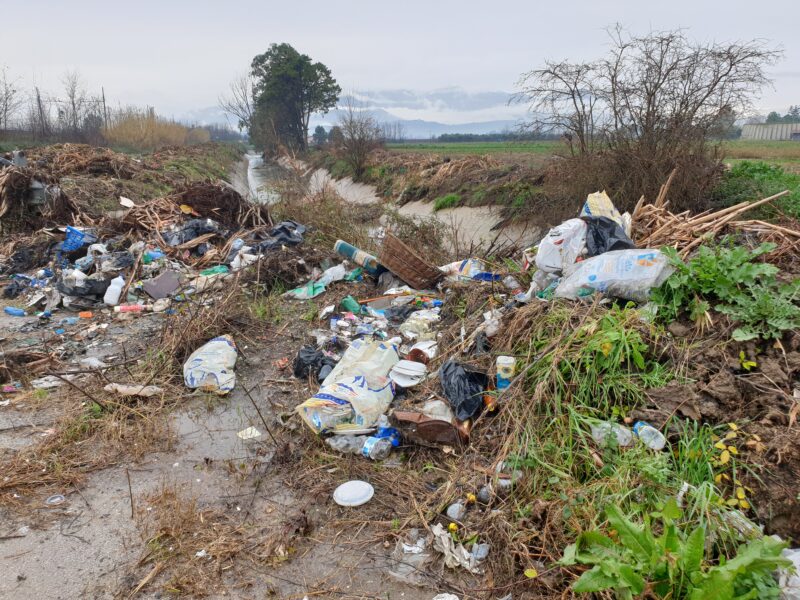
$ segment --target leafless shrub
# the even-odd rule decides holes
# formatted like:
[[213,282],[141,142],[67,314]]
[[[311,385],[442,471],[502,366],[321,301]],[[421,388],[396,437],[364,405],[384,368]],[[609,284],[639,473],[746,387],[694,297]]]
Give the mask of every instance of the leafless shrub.
[[720,173],[721,157],[719,146],[710,139],[731,116],[745,112],[761,88],[769,83],[765,68],[778,60],[780,53],[759,41],[703,44],[688,39],[683,31],[653,32],[644,36],[632,36],[617,27],[609,30],[611,49],[606,57],[592,62],[548,61],[544,68],[529,71],[520,78],[517,99],[528,103],[535,116],[530,126],[544,132],[564,134],[573,157],[560,165],[556,176],[560,190],[564,195],[578,199],[604,186],[624,208],[631,208],[642,194],[653,198],[670,172],[678,166],[678,174],[672,185],[670,199],[674,208],[702,208],[709,189]]
[[371,152],[381,146],[382,131],[374,119],[362,108],[358,106],[356,100],[350,96],[344,99],[344,113],[340,118],[339,125],[342,135],[340,151],[343,159],[347,162],[351,169],[354,179],[358,180],[362,177],[366,169]]

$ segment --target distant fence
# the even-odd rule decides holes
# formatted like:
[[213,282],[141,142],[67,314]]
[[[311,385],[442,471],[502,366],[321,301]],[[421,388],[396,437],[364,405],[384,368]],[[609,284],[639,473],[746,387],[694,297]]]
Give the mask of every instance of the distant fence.
[[742,138],[751,140],[800,141],[800,123],[792,124],[782,123],[776,124],[747,124],[743,126],[742,133]]

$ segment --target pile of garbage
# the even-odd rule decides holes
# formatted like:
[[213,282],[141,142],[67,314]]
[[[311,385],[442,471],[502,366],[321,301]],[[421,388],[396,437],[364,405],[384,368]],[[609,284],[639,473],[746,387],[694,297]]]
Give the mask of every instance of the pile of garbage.
[[25,153],[17,150],[9,160],[0,156],[0,231],[4,234],[22,230],[28,231],[50,224],[60,222],[72,223],[79,211],[75,204],[64,194],[58,184],[58,179],[38,170],[29,167]]
[[[384,291],[376,297],[358,300],[349,295],[339,306],[329,305],[320,315],[328,320],[329,328],[311,331],[316,343],[302,347],[295,360],[295,376],[319,381],[321,388],[296,410],[315,434],[332,435],[327,442],[336,449],[384,459],[402,436],[422,444],[462,445],[468,442],[470,421],[496,402],[497,391],[507,388],[517,371],[514,357],[498,356],[496,374],[484,373],[449,357],[432,373],[428,366],[437,355],[441,306],[446,303],[451,285],[467,283],[492,289],[499,284],[506,304],[483,314],[484,322],[470,333],[469,340],[479,351],[485,351],[502,326],[503,316],[524,304],[554,298],[582,298],[596,294],[642,302],[646,302],[650,289],[661,284],[671,272],[666,256],[656,249],[636,249],[630,237],[630,216],[619,214],[605,193],[595,193],[588,197],[580,216],[550,230],[537,246],[524,250],[523,269],[536,269],[526,293],[512,274],[491,272],[482,260],[471,258],[434,268],[439,274],[428,279],[439,284],[429,289],[414,289],[399,277],[417,278],[420,258],[409,248],[407,257],[392,253],[393,274],[375,257],[340,240],[334,249],[358,267],[348,272],[344,264],[332,267],[305,285],[286,294],[301,301],[321,295],[332,282],[371,276]],[[438,378],[444,400],[435,399],[413,408],[393,402],[401,392]],[[384,449],[375,454],[374,446]]]
[[[13,317],[37,316],[36,329],[49,330],[56,336],[62,336],[82,319],[92,319],[94,330],[101,326],[95,316],[101,313],[132,315],[147,313],[175,313],[196,294],[226,288],[240,270],[278,251],[296,247],[303,242],[304,226],[289,220],[272,226],[266,208],[249,203],[233,190],[221,185],[203,183],[184,188],[173,197],[137,203],[120,197],[121,215],[90,226],[75,224],[48,227],[31,234],[18,233],[0,248],[0,285],[4,299],[12,304],[4,308],[5,315]],[[201,356],[202,361],[185,372],[188,387],[228,392],[233,387],[231,353],[217,351]],[[42,362],[44,357],[29,353],[24,356],[9,357],[8,364]],[[6,166],[0,176],[0,181],[11,182],[22,167]],[[202,372],[209,365],[214,377]],[[13,186],[8,188],[17,193],[22,186]],[[11,372],[7,370],[4,379],[11,380]],[[140,219],[143,214],[150,215],[151,220]],[[231,343],[235,363],[235,344]]]

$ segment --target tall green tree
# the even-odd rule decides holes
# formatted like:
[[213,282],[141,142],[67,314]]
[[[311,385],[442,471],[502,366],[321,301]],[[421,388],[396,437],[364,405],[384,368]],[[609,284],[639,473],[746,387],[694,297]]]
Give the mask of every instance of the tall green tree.
[[317,112],[324,114],[336,105],[341,90],[327,67],[319,62],[313,62],[309,56],[300,53],[287,43],[274,44],[265,52],[256,56],[251,63],[251,74],[254,80],[253,93],[255,104],[253,124],[254,141],[269,151],[274,151],[281,144],[291,149],[303,151],[307,148],[308,127],[311,114]]
[[327,133],[323,126],[317,125],[312,136],[315,145],[320,146],[324,145],[327,140]]

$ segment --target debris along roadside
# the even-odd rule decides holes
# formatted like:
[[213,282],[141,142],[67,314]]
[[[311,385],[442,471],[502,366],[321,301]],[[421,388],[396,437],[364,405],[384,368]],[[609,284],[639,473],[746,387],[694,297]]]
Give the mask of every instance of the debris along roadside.
[[[668,519],[680,524],[679,536],[688,536],[695,526],[724,547],[709,548],[695,581],[671,592],[681,597],[716,577],[712,562],[742,552],[758,553],[765,563],[735,583],[747,587],[747,576],[771,581],[783,546],[760,533],[778,534],[796,547],[800,534],[792,515],[799,509],[796,495],[775,493],[761,478],[798,478],[800,455],[789,448],[798,441],[796,410],[800,313],[796,280],[786,279],[785,319],[771,337],[755,338],[743,349],[729,333],[740,317],[716,302],[727,298],[712,284],[696,296],[698,305],[664,306],[665,290],[679,289],[686,266],[673,251],[639,245],[631,238],[670,245],[659,230],[671,219],[664,210],[667,186],[654,206],[640,203],[634,216],[618,213],[605,193],[590,194],[579,216],[551,230],[538,245],[525,250],[520,270],[493,269],[479,258],[467,258],[433,271],[418,252],[390,249],[397,262],[388,270],[379,251],[373,255],[340,240],[335,250],[362,266],[365,277],[387,280],[386,271],[400,279],[378,297],[350,297],[326,308],[295,361],[312,394],[296,408],[308,428],[336,452],[378,460],[401,472],[393,477],[350,461],[346,470],[374,488],[358,511],[368,519],[372,498],[397,499],[398,514],[425,528],[398,545],[394,555],[404,582],[431,582],[419,572],[435,572],[436,550],[455,576],[491,572],[493,581],[523,580],[542,593],[590,589],[569,547],[581,531],[605,532],[614,516],[602,507],[617,504],[636,527],[648,513],[670,507]],[[741,225],[748,236],[797,238],[796,228],[731,220],[773,198],[708,215],[696,239],[685,229],[676,228],[676,246],[689,252],[757,240],[737,236]],[[735,407],[706,413],[715,378],[726,376],[734,382]],[[781,350],[790,358],[774,387],[768,374]],[[715,349],[714,364],[695,364],[698,348]],[[761,355],[768,370],[762,374],[738,357]],[[755,406],[744,399],[768,389],[771,400]],[[741,262],[758,266],[759,252],[743,250]],[[743,294],[756,293],[757,280],[737,282]],[[671,385],[674,397],[660,407],[658,391]],[[687,377],[700,376],[700,390],[680,382]],[[793,458],[788,468],[772,452],[788,452]],[[644,570],[636,577],[654,583],[659,575]],[[696,339],[694,349],[679,341],[688,334]],[[401,565],[413,556],[413,575]],[[752,272],[775,274],[769,264]],[[403,286],[417,276],[425,285]],[[345,480],[333,475],[330,490]],[[763,428],[770,413],[775,423]]]
[[[14,305],[29,314],[19,322],[60,342],[92,340],[114,325],[162,321],[169,332],[185,327],[188,314],[198,330],[180,345],[164,345],[164,353],[181,363],[167,367],[174,380],[184,374],[187,385],[222,393],[235,389],[236,358],[247,348],[226,336],[226,296],[249,276],[266,281],[293,261],[293,276],[284,281],[309,293],[288,293],[284,302],[306,302],[315,295],[323,309],[309,314],[310,329],[295,358],[294,373],[310,384],[296,404],[308,436],[299,440],[307,452],[337,456],[329,469],[313,470],[335,502],[359,508],[330,508],[347,516],[420,527],[399,547],[395,573],[409,583],[437,581],[418,574],[436,572],[440,557],[457,590],[471,587],[458,579],[472,576],[560,593],[586,572],[565,551],[581,531],[607,532],[605,505],[616,504],[638,525],[649,512],[660,512],[688,533],[699,523],[718,544],[710,548],[703,576],[723,552],[730,559],[755,522],[796,541],[790,498],[773,510],[773,491],[760,487],[756,475],[769,478],[771,452],[790,457],[786,479],[797,464],[790,456],[797,429],[791,418],[798,342],[789,333],[781,339],[791,368],[775,370],[774,348],[757,342],[728,348],[713,372],[697,376],[698,388],[655,394],[687,376],[680,369],[690,355],[659,330],[658,319],[666,311],[632,307],[612,297],[630,298],[640,303],[662,290],[683,267],[660,249],[633,249],[626,220],[600,197],[586,204],[585,243],[571,239],[567,256],[552,234],[526,254],[529,269],[504,269],[475,256],[436,268],[401,243],[371,254],[343,243],[336,244],[337,261],[296,257],[293,250],[303,241],[303,226],[289,221],[273,227],[258,207],[232,204],[237,219],[229,222],[214,211],[212,200],[196,206],[184,195],[130,206],[121,221],[96,224],[79,223],[48,233],[56,243],[42,263],[15,272]],[[22,376],[39,369],[53,379],[41,383],[74,389],[56,375],[48,345],[7,359],[9,386],[19,390],[29,384]],[[167,390],[141,377],[114,380],[113,395],[95,396],[101,411],[127,393],[139,410]],[[559,258],[533,270],[550,240]],[[766,541],[756,548],[764,566],[777,564]],[[727,320],[707,309],[720,327],[706,332],[724,337]],[[763,403],[743,402],[755,390],[769,399]],[[402,565],[414,561],[414,576],[404,579]],[[557,291],[580,272],[568,295]],[[82,372],[63,377],[80,388]],[[637,253],[637,259],[615,259],[619,253]],[[723,299],[706,292],[709,304]],[[713,337],[715,348],[730,340]],[[680,320],[692,311],[680,305]],[[603,258],[603,267],[584,268]]]

